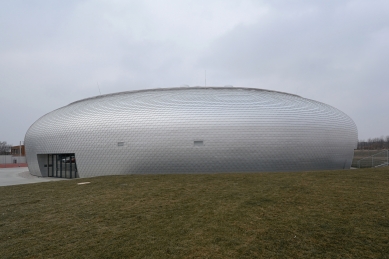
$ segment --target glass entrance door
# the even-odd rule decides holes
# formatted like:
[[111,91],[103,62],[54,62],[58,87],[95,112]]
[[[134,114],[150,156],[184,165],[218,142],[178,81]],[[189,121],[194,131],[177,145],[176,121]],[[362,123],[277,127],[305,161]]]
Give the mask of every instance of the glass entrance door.
[[77,169],[75,154],[73,153],[67,153],[65,154],[48,154],[47,157],[47,175],[48,177],[69,178],[77,178],[79,177]]

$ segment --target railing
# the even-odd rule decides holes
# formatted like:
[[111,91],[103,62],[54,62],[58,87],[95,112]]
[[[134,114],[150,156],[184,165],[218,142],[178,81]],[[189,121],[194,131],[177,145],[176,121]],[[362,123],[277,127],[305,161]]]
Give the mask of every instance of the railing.
[[357,161],[358,167],[359,168],[366,168],[377,167],[388,166],[389,164],[389,150],[384,150],[380,152],[368,157],[363,158]]

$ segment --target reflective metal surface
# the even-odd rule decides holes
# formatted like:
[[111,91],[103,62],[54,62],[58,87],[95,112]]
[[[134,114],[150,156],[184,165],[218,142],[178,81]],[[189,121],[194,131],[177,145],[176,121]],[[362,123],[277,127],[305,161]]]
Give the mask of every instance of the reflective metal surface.
[[357,130],[354,122],[344,113],[328,105],[294,95],[260,89],[221,87],[192,87],[186,88],[157,89],[118,93],[81,100],[46,114],[34,123],[26,133],[25,142],[29,169],[32,174],[46,176],[38,161],[38,155],[74,153],[77,161],[78,173],[80,177],[121,174],[159,174],[182,173],[239,172],[292,171],[349,168],[353,157],[353,151],[357,144]]

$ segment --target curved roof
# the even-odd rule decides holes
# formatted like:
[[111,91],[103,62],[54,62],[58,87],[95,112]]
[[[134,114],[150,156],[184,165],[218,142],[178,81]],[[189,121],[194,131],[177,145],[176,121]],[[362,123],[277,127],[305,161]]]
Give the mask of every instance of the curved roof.
[[98,99],[117,95],[121,95],[138,93],[143,92],[163,91],[176,90],[200,89],[218,89],[216,90],[232,89],[253,90],[257,91],[270,92],[283,94],[298,97],[302,97],[297,95],[278,91],[264,89],[254,88],[239,87],[227,86],[221,87],[211,86],[207,87],[203,86],[195,86],[193,87],[185,87],[165,88],[143,89],[139,90],[127,91],[119,92],[108,94],[100,95],[92,97],[85,98],[71,103],[68,105],[70,105],[81,102],[94,99]]

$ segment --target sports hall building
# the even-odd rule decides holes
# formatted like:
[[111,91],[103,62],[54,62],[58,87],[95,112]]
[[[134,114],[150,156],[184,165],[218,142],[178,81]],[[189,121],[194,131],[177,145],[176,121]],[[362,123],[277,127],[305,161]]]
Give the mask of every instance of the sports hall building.
[[253,172],[298,171],[334,169],[349,169],[352,161],[354,148],[357,144],[357,128],[352,119],[341,111],[326,104],[291,94],[253,88],[227,87],[183,87],[177,88],[154,89],[123,92],[98,96],[77,101],[44,115],[29,128],[25,137],[25,143],[27,162],[31,173],[38,176],[61,177],[69,178],[127,174],[175,174],[198,173]]

